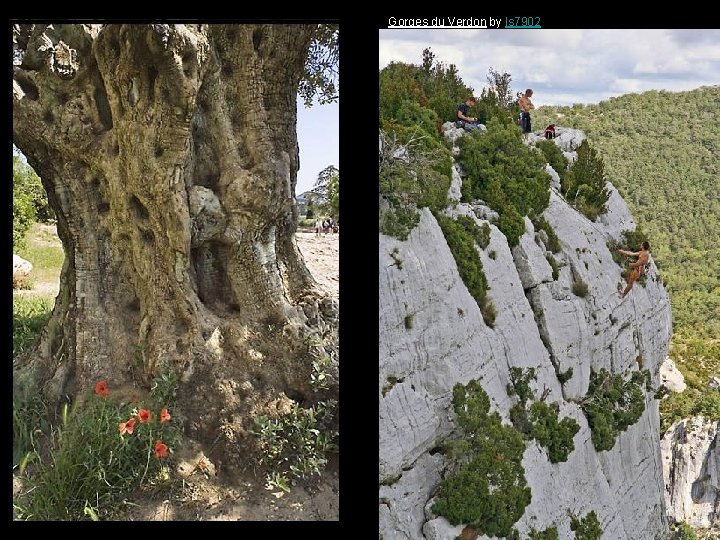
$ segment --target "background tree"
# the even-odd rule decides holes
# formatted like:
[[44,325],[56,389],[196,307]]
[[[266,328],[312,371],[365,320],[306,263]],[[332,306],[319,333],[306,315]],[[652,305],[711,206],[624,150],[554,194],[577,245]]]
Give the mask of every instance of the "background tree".
[[501,117],[503,120],[509,117],[515,118],[517,116],[519,109],[516,104],[516,100],[510,85],[512,78],[510,73],[504,72],[500,73],[490,66],[486,79],[489,85],[482,89],[479,101],[475,104],[475,110],[478,118],[481,123],[487,123],[492,117]]
[[395,120],[404,102],[411,102],[423,108],[433,110],[436,116],[434,132],[439,136],[439,126],[446,121],[454,121],[458,104],[464,102],[468,96],[472,95],[473,89],[463,82],[455,65],[437,61],[435,55],[430,48],[426,48],[423,53],[421,66],[404,63],[392,62],[380,71],[380,116],[381,122]]
[[[332,73],[337,57],[337,27],[318,25],[117,25],[14,25],[13,140],[43,181],[66,255],[56,305],[37,346],[15,362],[15,385],[34,388],[52,403],[92,388],[98,379],[107,379],[115,389],[125,384],[147,388],[155,377],[172,372],[181,378],[178,396],[187,435],[202,441],[215,441],[225,466],[232,469],[246,462],[253,439],[246,436],[248,418],[288,409],[294,402],[309,405],[337,392],[337,308],[333,301],[318,290],[299,254],[294,238],[298,216],[293,200],[297,170],[296,103],[298,92],[308,101],[337,99]],[[310,384],[317,341],[331,357],[327,388],[317,392]]]
[[32,170],[17,156],[13,156],[13,246],[15,250],[25,245],[25,235],[36,218],[36,208],[34,202],[33,177],[31,174]]
[[324,202],[321,205],[323,211],[334,218],[335,222],[339,220],[339,170],[333,165],[329,165],[319,173],[316,181],[311,192],[320,200]]

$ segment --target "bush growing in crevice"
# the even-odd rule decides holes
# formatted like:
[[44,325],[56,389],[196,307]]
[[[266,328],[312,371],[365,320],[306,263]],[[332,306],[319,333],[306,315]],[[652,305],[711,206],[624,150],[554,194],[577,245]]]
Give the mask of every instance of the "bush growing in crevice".
[[413,328],[413,315],[409,314],[405,316],[404,321],[404,325],[407,331]]
[[419,221],[418,207],[427,207],[436,210],[443,209],[447,203],[447,193],[450,185],[452,158],[449,150],[436,138],[429,134],[419,126],[408,126],[388,121],[380,132],[379,173],[379,188],[381,197],[387,202],[387,207],[382,208],[380,218],[380,230],[385,234],[404,240]]
[[581,406],[587,418],[592,434],[592,440],[596,451],[610,450],[614,445],[619,434],[638,421],[645,408],[645,396],[644,389],[648,387],[649,370],[634,371],[628,381],[624,381],[622,374],[613,374],[602,368],[599,372],[591,371],[588,392],[581,402]]
[[595,511],[592,511],[582,518],[572,517],[571,522],[571,529],[575,534],[575,540],[600,540],[603,532],[596,514]]
[[549,405],[542,400],[533,402],[527,409],[526,403],[535,399],[529,382],[536,379],[535,368],[529,368],[523,369],[515,367],[510,369],[510,382],[507,386],[506,390],[509,396],[517,396],[519,401],[510,410],[509,414],[511,422],[516,429],[526,437],[535,439],[539,445],[545,448],[550,462],[555,463],[566,461],[568,456],[574,449],[573,437],[579,430],[579,425],[573,418],[567,417],[558,422],[559,405],[555,404]]
[[557,377],[561,385],[562,384],[563,384],[571,379],[573,375],[573,369],[571,366],[569,369],[564,372],[559,372],[557,373]]
[[478,381],[473,379],[465,386],[457,383],[453,389],[453,405],[458,425],[463,434],[462,443],[454,446],[459,455],[451,473],[442,481],[432,511],[446,518],[453,525],[465,523],[476,529],[481,534],[500,537],[512,535],[513,526],[522,516],[531,499],[531,490],[527,485],[522,459],[526,444],[521,435],[512,427],[503,425],[498,412],[490,413],[490,400]]
[[535,529],[531,529],[529,533],[529,540],[559,540],[558,532],[557,527],[553,526],[548,528],[541,531],[536,531]]
[[578,277],[573,283],[572,290],[573,294],[579,297],[584,298],[588,295],[589,289],[588,284]]
[[558,253],[562,250],[562,246],[558,237],[551,225],[541,216],[534,216],[530,219],[536,231],[542,230],[548,235],[548,245],[545,247],[553,253]]
[[553,463],[563,462],[567,460],[568,456],[574,449],[574,437],[581,427],[574,418],[566,417],[558,421],[559,408],[556,404],[550,405],[541,401],[536,401],[531,405],[529,413],[529,420],[531,427],[530,436],[546,449],[549,461]]
[[577,149],[577,158],[562,179],[561,184],[562,191],[567,201],[592,221],[596,220],[599,215],[605,212],[605,205],[609,197],[609,193],[606,187],[603,161],[585,139]]
[[680,522],[673,527],[670,528],[673,534],[671,538],[674,540],[699,540],[696,531],[688,524],[684,522]]
[[489,245],[490,237],[490,227],[486,222],[480,227],[470,216],[461,215],[455,218],[458,224],[460,224],[472,237],[479,246],[484,250]]
[[510,396],[517,396],[520,404],[524,407],[527,401],[535,398],[530,387],[530,382],[537,379],[535,368],[527,368],[511,367],[509,372],[510,378],[510,382],[506,388],[507,394]]
[[[458,268],[459,273],[468,290],[479,306],[485,322],[489,327],[493,328],[496,315],[495,307],[487,295],[488,287],[481,260],[475,246],[476,240],[463,224],[438,212],[434,214],[446,240]],[[473,221],[469,217],[467,220]]]
[[388,376],[386,380],[387,380],[386,384],[382,387],[382,395],[383,397],[398,383],[404,382],[404,378],[398,378],[394,376]]
[[556,261],[552,255],[547,254],[546,259],[550,265],[552,269],[552,276],[553,282],[557,280],[559,276],[559,267]]
[[565,175],[569,163],[559,146],[556,145],[553,141],[547,140],[542,140],[537,142],[535,146],[540,149],[548,163],[558,174],[561,182]]

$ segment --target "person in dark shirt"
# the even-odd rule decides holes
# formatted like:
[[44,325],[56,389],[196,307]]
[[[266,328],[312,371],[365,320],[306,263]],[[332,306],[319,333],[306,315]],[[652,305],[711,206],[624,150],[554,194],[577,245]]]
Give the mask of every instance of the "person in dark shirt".
[[477,101],[475,97],[471,96],[466,99],[466,101],[458,106],[456,117],[457,124],[467,130],[475,130],[480,129],[479,124],[477,124],[477,117],[470,117],[470,108],[474,106]]

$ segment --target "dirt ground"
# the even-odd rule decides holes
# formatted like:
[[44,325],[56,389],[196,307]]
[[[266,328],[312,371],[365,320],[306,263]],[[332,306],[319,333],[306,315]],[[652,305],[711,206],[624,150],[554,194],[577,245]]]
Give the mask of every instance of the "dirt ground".
[[337,300],[339,296],[339,234],[328,233],[317,236],[314,232],[297,232],[296,237],[299,248],[312,275],[322,288],[328,292]]
[[[215,465],[196,443],[189,442],[175,457],[175,472],[177,478],[163,489],[153,490],[134,496],[120,513],[130,520],[175,521],[203,520],[248,521],[326,521],[339,519],[339,497],[338,454],[330,454],[328,465],[321,478],[307,486],[295,485],[289,493],[265,488],[264,479],[259,472],[257,476],[251,471],[242,472],[232,483],[215,475]],[[316,235],[312,232],[297,232],[297,243],[311,273],[320,286],[337,300],[339,296],[339,234]],[[23,291],[22,295],[55,297],[58,292],[58,282],[35,280],[33,291]],[[60,243],[52,230],[43,231],[43,241]],[[21,489],[21,481],[15,476],[13,484],[13,494]]]

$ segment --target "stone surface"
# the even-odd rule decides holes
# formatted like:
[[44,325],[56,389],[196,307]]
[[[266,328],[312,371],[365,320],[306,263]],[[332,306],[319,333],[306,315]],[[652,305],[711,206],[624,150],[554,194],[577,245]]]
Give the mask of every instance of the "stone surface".
[[571,152],[575,151],[586,137],[583,132],[577,129],[563,127],[563,128],[556,127],[556,137],[554,140],[555,144],[561,148],[565,152]]
[[559,174],[553,168],[550,164],[546,164],[545,171],[551,176],[552,182],[551,184],[553,188],[559,191],[561,189],[560,178]]
[[670,427],[661,440],[663,470],[665,485],[665,500],[668,513],[674,520],[687,523],[695,528],[708,528],[713,524],[717,525],[720,520],[720,421],[699,416],[677,422]]
[[453,164],[452,170],[452,174],[451,183],[448,193],[448,197],[449,203],[455,202],[459,202],[461,198],[462,176],[461,178],[460,168],[458,164]]
[[28,261],[24,259],[17,255],[13,254],[13,279],[24,278],[28,278],[34,266]]
[[[667,528],[660,457],[658,403],[648,391],[645,411],[638,422],[620,435],[611,451],[595,452],[586,419],[575,400],[586,395],[591,370],[607,369],[624,375],[641,367],[649,368],[655,388],[660,384],[659,367],[666,357],[672,327],[669,298],[658,279],[649,278],[645,287],[637,286],[625,300],[618,299],[621,268],[614,262],[606,244],[627,222],[619,200],[614,205],[613,220],[590,222],[552,189],[550,203],[543,215],[559,236],[563,250],[554,256],[561,270],[556,282],[529,219],[519,245],[511,250],[504,235],[491,223],[490,245],[484,250],[477,246],[489,287],[488,295],[497,310],[494,328],[488,327],[459,275],[455,261],[431,212],[422,209],[420,222],[405,242],[379,235],[380,312],[379,317],[380,483],[385,484],[402,475],[397,487],[381,486],[381,535],[385,538],[421,539],[456,536],[458,529],[422,510],[435,494],[444,469],[443,455],[434,451],[454,429],[451,399],[453,385],[480,378],[493,408],[507,421],[509,409],[516,402],[506,394],[510,367],[536,368],[537,380],[530,383],[537,399],[546,390],[548,402],[559,402],[561,416],[574,416],[582,428],[575,436],[575,448],[566,463],[550,464],[542,448],[529,442],[523,461],[534,497],[516,527],[522,534],[557,524],[561,538],[570,537],[568,512],[583,515],[595,509],[607,537],[619,540],[660,537]],[[471,204],[457,204],[448,215],[468,215],[483,224]],[[571,150],[583,138],[569,130],[558,141]],[[582,299],[571,292],[574,281],[587,282],[589,293]],[[556,374],[573,368],[573,377],[561,386]],[[403,268],[393,265],[391,254],[396,247]],[[404,323],[411,316],[411,328]]]
[[470,205],[475,215],[479,219],[494,222],[499,218],[499,214],[486,205],[476,202],[470,203]]
[[567,152],[569,151],[563,151],[564,158],[565,157],[568,161],[569,165],[573,164],[577,158],[577,152],[575,151]]
[[522,285],[525,290],[531,289],[542,283],[552,282],[552,269],[545,256],[545,251],[534,241],[535,233],[534,228],[529,218],[525,217],[525,232],[520,238],[519,244],[512,249],[515,267],[519,276]]
[[687,387],[682,374],[677,368],[671,358],[667,357],[660,367],[660,380],[663,385],[673,392],[679,393],[684,391]]
[[605,230],[614,240],[619,241],[623,232],[627,230],[635,230],[636,226],[629,209],[617,190],[609,181],[606,186],[609,193],[609,197],[606,206],[606,211],[599,216],[598,220],[605,228]]
[[456,140],[460,137],[464,136],[467,132],[462,128],[456,127],[454,122],[447,121],[442,126],[442,130],[444,135],[447,140],[454,144]]

